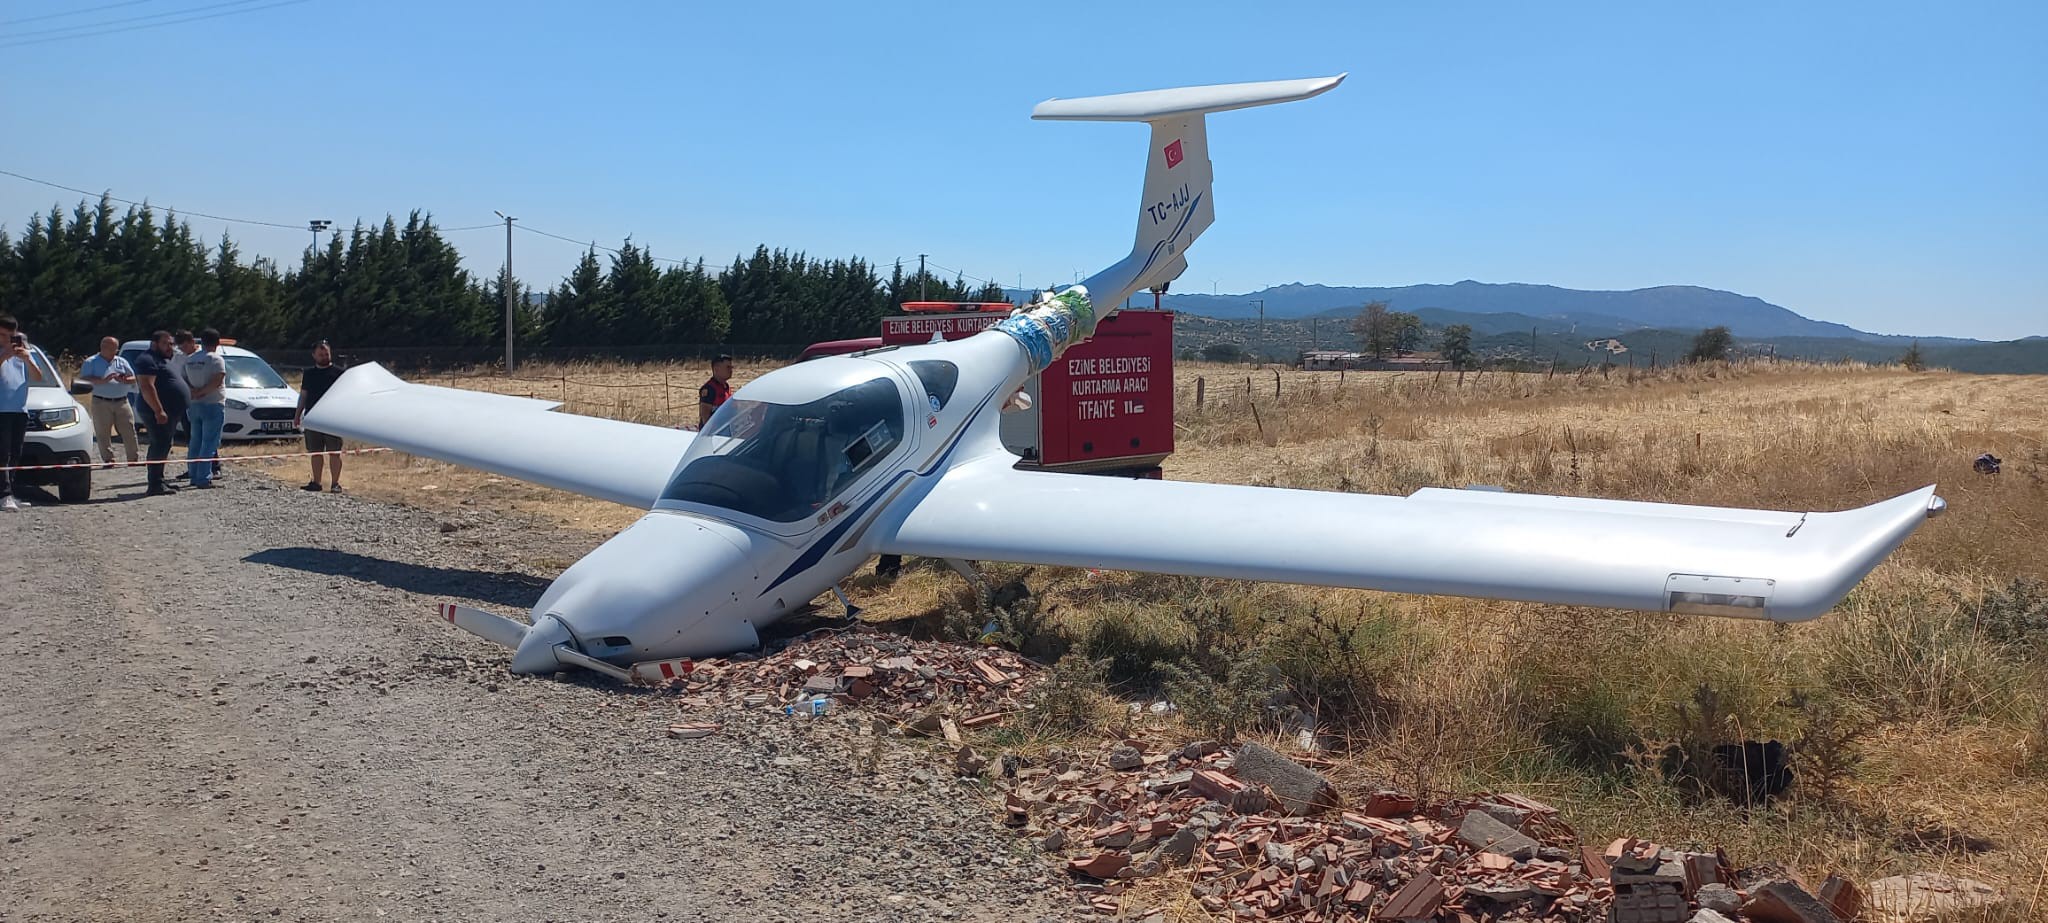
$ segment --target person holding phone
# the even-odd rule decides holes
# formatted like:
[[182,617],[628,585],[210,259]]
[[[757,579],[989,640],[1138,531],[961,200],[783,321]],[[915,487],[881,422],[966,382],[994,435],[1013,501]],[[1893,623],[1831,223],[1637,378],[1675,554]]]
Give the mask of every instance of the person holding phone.
[[14,495],[14,467],[20,465],[27,427],[26,406],[30,381],[41,381],[42,372],[30,355],[26,338],[19,330],[19,323],[12,316],[0,314],[0,335],[6,342],[5,352],[0,354],[0,511],[17,511],[23,506]]

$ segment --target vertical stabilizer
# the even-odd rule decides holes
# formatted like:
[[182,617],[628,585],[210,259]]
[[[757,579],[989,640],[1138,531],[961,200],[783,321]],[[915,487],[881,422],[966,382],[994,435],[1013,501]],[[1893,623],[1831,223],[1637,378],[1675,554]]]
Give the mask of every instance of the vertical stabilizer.
[[1086,287],[1105,314],[1137,291],[1163,287],[1186,270],[1185,249],[1214,221],[1213,177],[1206,135],[1206,113],[1299,100],[1318,95],[1340,84],[1345,75],[1331,77],[1179,88],[1085,98],[1048,100],[1034,108],[1034,119],[1097,121],[1143,121],[1150,125],[1146,172],[1133,250],[1127,257],[1087,280]]

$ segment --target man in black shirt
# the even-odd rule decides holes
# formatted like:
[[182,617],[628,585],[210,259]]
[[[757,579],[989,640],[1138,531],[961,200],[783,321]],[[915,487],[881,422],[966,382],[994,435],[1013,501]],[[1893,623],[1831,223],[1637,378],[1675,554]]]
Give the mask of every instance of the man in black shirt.
[[[299,411],[296,424],[303,429],[305,413],[311,410],[341,376],[343,369],[332,364],[332,350],[327,341],[321,340],[313,349],[314,366],[305,370],[300,387]],[[301,489],[317,492],[321,489],[323,462],[331,463],[330,492],[341,492],[340,480],[342,469],[342,439],[338,436],[304,429],[305,449],[310,453],[335,453],[331,455],[311,454],[312,480]]]
[[171,451],[177,420],[184,418],[190,402],[189,387],[173,365],[173,338],[170,332],[158,329],[152,336],[150,348],[133,363],[138,389],[149,411],[145,419],[149,437],[147,477],[149,495],[163,495],[174,491],[165,482],[165,462]]

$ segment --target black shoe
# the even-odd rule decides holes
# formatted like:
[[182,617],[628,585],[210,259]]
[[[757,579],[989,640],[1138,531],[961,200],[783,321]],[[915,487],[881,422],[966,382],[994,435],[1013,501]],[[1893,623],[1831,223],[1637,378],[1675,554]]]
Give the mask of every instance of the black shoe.
[[302,486],[301,490],[312,492],[319,492],[323,489],[318,481],[312,481]]
[[170,480],[174,480],[185,481],[190,479],[190,473],[181,473],[171,477]]
[[166,484],[151,486],[145,492],[145,496],[157,496],[173,494],[181,490],[178,487]]

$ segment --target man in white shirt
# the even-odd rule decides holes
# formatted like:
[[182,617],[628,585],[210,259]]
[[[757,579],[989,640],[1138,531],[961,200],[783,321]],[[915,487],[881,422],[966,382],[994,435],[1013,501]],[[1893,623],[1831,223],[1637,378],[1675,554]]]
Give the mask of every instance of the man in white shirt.
[[138,461],[139,442],[129,398],[134,389],[135,373],[129,362],[119,355],[119,341],[110,336],[102,339],[99,352],[85,360],[80,369],[79,380],[92,385],[92,403],[90,415],[93,422],[95,443],[103,463],[111,463],[114,459],[111,441],[115,432],[120,436],[128,464]]
[[220,354],[220,334],[208,327],[198,337],[201,349],[186,356],[178,370],[191,390],[191,404],[188,410],[188,466],[191,487],[202,489],[212,488],[215,463],[210,461],[219,454],[224,421],[226,365]]

